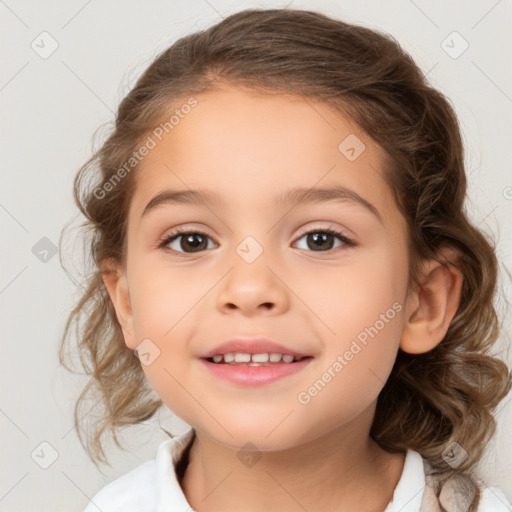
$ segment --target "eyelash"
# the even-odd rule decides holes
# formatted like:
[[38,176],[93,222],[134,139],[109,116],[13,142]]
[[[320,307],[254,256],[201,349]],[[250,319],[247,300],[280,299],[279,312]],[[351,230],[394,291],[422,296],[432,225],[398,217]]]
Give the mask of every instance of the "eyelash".
[[[196,229],[187,230],[187,229],[178,228],[173,232],[167,235],[159,241],[158,248],[171,251],[181,256],[186,257],[187,254],[196,254],[194,253],[183,253],[167,247],[166,246],[178,238],[185,235],[191,234],[195,234],[212,239],[205,233]],[[312,233],[325,233],[333,235],[339,238],[343,242],[345,247],[352,247],[356,246],[355,242],[347,237],[341,232],[331,227],[329,228],[312,228],[301,232],[297,239],[300,240],[304,235]],[[342,247],[338,247],[327,251],[318,251],[320,253],[328,253]],[[317,252],[315,251],[309,251],[312,252]]]

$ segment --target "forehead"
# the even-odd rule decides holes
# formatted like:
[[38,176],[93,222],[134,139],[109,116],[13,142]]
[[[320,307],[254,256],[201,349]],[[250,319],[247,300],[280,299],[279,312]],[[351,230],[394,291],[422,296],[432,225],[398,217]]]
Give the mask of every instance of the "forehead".
[[[150,135],[155,144],[136,170],[136,186],[130,209],[131,217],[139,218],[150,199],[165,189],[206,189],[217,193],[219,205],[253,212],[255,208],[268,208],[277,207],[273,197],[292,188],[308,188],[341,185],[351,189],[386,213],[394,204],[390,191],[383,178],[385,152],[349,118],[324,103],[290,94],[257,92],[251,89],[225,85],[218,89],[195,95],[196,106],[180,117],[178,123]],[[174,101],[172,111],[179,109],[180,101]]]

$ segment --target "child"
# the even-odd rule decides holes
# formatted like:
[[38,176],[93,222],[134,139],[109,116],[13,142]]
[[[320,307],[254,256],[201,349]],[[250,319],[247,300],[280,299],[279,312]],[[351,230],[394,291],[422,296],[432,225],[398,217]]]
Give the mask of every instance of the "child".
[[475,475],[475,467],[495,429],[494,410],[512,387],[508,366],[488,353],[499,334],[493,302],[498,266],[492,245],[468,220],[463,209],[466,187],[461,138],[455,113],[443,94],[430,87],[410,56],[391,37],[310,11],[272,9],[240,11],[205,31],[182,38],[157,57],[120,104],[113,133],[75,178],[75,197],[92,233],[91,250],[97,270],[89,278],[87,290],[70,316],[63,339],[67,345],[73,323],[76,327],[83,365],[91,379],[78,402],[75,414],[89,393],[99,393],[104,405],[103,420],[79,436],[95,462],[105,462],[102,435],[121,426],[147,421],[163,404],[193,428],[186,434],[161,443],[153,459],[107,485],[91,499],[86,512],[353,511],[511,511],[503,490],[488,486]]

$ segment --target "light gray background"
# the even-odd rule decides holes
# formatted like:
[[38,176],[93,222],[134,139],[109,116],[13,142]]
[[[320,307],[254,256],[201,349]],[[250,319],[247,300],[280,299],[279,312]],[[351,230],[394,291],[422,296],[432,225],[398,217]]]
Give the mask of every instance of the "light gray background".
[[[89,498],[107,482],[154,456],[157,445],[167,437],[158,430],[158,422],[177,433],[184,433],[189,427],[167,412],[145,425],[129,428],[124,436],[130,452],[111,451],[113,468],[104,467],[105,475],[98,472],[78,442],[72,416],[73,403],[84,380],[59,368],[56,354],[65,319],[78,295],[77,287],[61,268],[58,256],[42,252],[57,243],[63,225],[76,216],[71,190],[73,175],[91,153],[91,138],[97,126],[111,120],[120,100],[155,54],[185,34],[208,26],[245,7],[284,7],[286,2],[237,2],[225,0],[123,1],[74,0],[69,2],[0,0],[2,68],[0,79],[2,166],[2,184],[0,190],[0,220],[2,229],[0,295],[2,344],[0,413],[1,453],[0,510],[12,512],[82,510]],[[395,36],[416,60],[434,85],[451,98],[460,117],[466,146],[472,219],[481,227],[499,236],[498,255],[502,263],[511,268],[512,175],[510,171],[512,131],[511,37],[512,7],[511,0],[459,1],[306,1],[294,0],[290,7],[315,9],[339,18],[384,30]],[[500,486],[512,499],[512,407],[509,396],[499,409],[497,433],[479,470],[490,484]],[[40,33],[46,31],[59,43],[56,52],[44,59],[30,47],[32,43],[48,50],[51,42]],[[510,296],[510,279],[502,273],[499,300],[500,310]],[[500,342],[501,350],[510,344],[510,310]],[[456,30],[470,46],[458,59],[453,54],[462,48],[463,40],[446,37]],[[53,454],[58,457],[47,470],[40,467],[51,462]],[[452,57],[444,50],[451,46]]]

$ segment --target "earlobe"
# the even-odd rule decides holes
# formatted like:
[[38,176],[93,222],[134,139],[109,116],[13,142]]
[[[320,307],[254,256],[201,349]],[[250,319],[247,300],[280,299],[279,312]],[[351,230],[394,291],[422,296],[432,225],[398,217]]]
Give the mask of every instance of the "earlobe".
[[103,262],[101,268],[103,281],[116,312],[117,319],[122,328],[125,344],[132,350],[136,348],[133,325],[133,317],[128,284],[125,269],[114,262],[110,261],[108,262]]
[[439,253],[449,262],[442,264],[435,260],[430,260],[424,263],[422,271],[423,277],[419,289],[411,292],[407,299],[405,311],[406,317],[399,347],[405,352],[415,354],[427,352],[434,348],[442,341],[459,306],[463,278],[462,274],[455,265],[450,263],[455,261],[458,253],[450,248],[444,248]]

